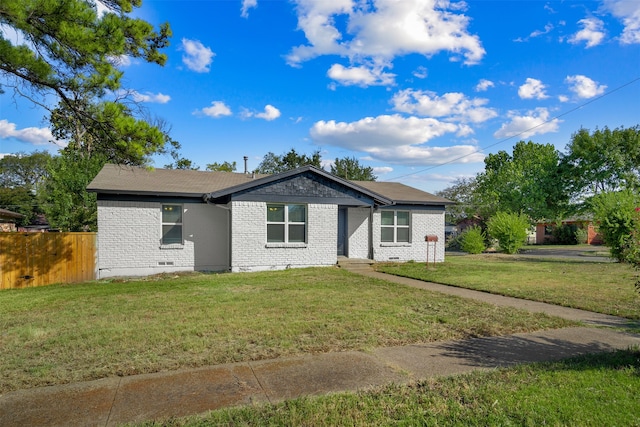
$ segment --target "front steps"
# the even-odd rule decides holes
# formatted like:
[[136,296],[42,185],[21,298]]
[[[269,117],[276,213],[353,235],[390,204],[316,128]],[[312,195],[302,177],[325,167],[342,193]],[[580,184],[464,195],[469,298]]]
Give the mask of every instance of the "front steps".
[[349,258],[342,256],[338,256],[337,267],[343,268],[347,270],[359,270],[363,269],[370,270],[375,261],[369,259],[365,259]]

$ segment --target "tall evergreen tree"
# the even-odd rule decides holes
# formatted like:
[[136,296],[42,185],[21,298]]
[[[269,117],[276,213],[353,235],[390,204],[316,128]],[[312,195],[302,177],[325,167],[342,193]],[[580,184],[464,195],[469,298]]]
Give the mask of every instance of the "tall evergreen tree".
[[162,132],[142,119],[135,117],[132,110],[120,102],[105,99],[106,95],[120,89],[122,73],[117,67],[118,59],[127,56],[162,65],[166,62],[166,55],[160,51],[167,46],[171,32],[168,24],[162,24],[158,30],[144,20],[131,17],[134,9],[141,6],[141,0],[104,0],[100,2],[108,8],[106,13],[99,15],[93,2],[82,0],[3,0],[0,9],[0,24],[6,29],[13,29],[18,36],[8,37],[6,31],[0,33],[0,75],[3,89],[12,88],[17,95],[30,100],[49,111],[54,134],[58,138],[71,141],[72,148],[89,152],[101,151],[111,160],[125,163],[140,164],[143,158],[160,149],[167,141]]
[[336,158],[335,161],[330,170],[332,174],[349,180],[360,181],[374,181],[378,178],[373,174],[373,168],[361,165],[356,157],[345,157],[341,159]]

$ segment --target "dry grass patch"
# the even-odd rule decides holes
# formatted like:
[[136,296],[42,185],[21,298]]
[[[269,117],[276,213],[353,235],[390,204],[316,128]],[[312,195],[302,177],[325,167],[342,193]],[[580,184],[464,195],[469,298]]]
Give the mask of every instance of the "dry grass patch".
[[310,353],[369,349],[375,347],[513,333],[568,326],[570,322],[538,314],[532,314],[397,285],[385,281],[367,278],[334,268],[320,268],[261,273],[205,275],[201,274],[143,280],[101,282],[78,285],[54,286],[0,292],[0,345],[4,351],[0,363],[0,393],[16,389],[94,379],[117,375],[127,375]]

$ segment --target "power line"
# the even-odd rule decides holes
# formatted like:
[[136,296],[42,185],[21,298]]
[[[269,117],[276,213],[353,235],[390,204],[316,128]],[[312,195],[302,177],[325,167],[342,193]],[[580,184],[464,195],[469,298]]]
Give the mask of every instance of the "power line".
[[633,84],[640,80],[640,77],[637,77],[626,83],[587,101],[569,110],[555,116],[541,123],[524,130],[514,135],[505,138],[494,143],[478,149],[445,162],[440,163],[414,172],[396,177],[386,179],[381,181],[391,181],[422,173],[445,165],[457,162],[460,160],[513,139],[549,123],[555,120],[570,114],[588,105],[608,96]]

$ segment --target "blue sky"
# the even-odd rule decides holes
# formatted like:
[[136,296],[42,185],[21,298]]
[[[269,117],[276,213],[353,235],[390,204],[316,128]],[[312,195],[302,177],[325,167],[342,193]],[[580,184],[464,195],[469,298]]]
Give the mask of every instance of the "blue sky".
[[[164,119],[171,128],[171,136],[182,144],[182,154],[204,169],[207,163],[236,161],[241,173],[245,154],[250,170],[256,167],[267,152],[282,154],[293,148],[307,155],[319,149],[325,162],[348,156],[374,168],[380,181],[399,181],[433,193],[444,188],[457,178],[472,176],[483,170],[483,157],[500,150],[509,151],[519,139],[553,144],[562,152],[576,130],[639,125],[640,116],[640,0],[567,1],[471,0],[464,2],[421,0],[205,0],[193,1],[145,0],[136,15],[156,25],[168,21],[174,31],[164,68],[120,57],[120,66],[124,71],[123,88],[153,116]],[[0,96],[0,155],[46,149],[54,153],[58,147],[51,142],[44,111],[8,92]],[[155,157],[156,168],[170,162],[169,157]]]

